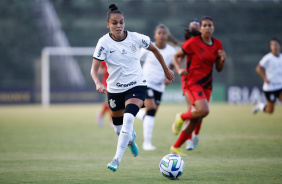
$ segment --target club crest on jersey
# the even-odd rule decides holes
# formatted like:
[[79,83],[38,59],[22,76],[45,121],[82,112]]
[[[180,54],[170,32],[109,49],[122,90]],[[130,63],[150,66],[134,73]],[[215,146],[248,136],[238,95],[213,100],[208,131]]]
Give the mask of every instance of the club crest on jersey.
[[131,48],[131,52],[134,53],[137,51],[136,45],[134,44],[133,44],[129,47]]
[[116,107],[115,100],[111,99],[109,100],[111,108],[115,108]]
[[122,54],[127,54],[127,53],[124,48],[122,51]]

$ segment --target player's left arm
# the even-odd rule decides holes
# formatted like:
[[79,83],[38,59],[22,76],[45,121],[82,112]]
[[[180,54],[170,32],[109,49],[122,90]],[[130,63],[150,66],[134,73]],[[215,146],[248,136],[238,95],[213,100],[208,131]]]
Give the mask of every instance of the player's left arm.
[[165,62],[161,54],[157,48],[151,43],[150,43],[149,47],[147,49],[152,52],[160,63],[164,71],[166,78],[170,81],[174,81],[174,72],[167,67]]
[[216,69],[218,72],[222,71],[222,70],[224,66],[226,55],[225,51],[223,50],[218,50],[218,56],[219,56],[216,61],[215,63],[216,65]]

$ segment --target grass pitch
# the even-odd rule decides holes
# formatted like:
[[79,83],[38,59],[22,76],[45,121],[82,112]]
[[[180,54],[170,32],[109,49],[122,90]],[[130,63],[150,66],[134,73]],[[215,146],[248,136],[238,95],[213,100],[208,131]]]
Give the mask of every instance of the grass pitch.
[[[100,110],[101,104],[94,105],[53,105],[48,109],[43,109],[39,106],[0,106],[0,183],[6,184],[19,183],[75,183],[79,184],[86,183],[104,184],[109,183],[145,183],[198,183],[221,184],[232,183],[247,183],[282,183],[282,106],[277,106],[273,115],[260,113],[254,116],[251,112],[251,106],[230,106],[226,104],[210,104],[210,114],[204,120],[200,134],[200,141],[198,147],[192,151],[185,151],[189,156],[183,157],[186,167],[184,173],[178,180],[172,181],[163,177],[159,171],[158,165],[162,157],[169,153],[169,149],[178,137],[171,133],[171,125],[177,112],[186,111],[186,106],[182,104],[162,104],[157,114],[153,137],[153,143],[159,150],[147,152],[140,149],[139,156],[135,158],[131,156],[129,149],[127,149],[118,170],[114,173],[106,169],[106,165],[111,161],[115,153],[118,138],[109,124],[108,116],[105,120],[105,127],[99,128],[96,123],[96,113]],[[142,147],[143,135],[141,122],[135,119],[134,129],[137,133],[137,144]]]

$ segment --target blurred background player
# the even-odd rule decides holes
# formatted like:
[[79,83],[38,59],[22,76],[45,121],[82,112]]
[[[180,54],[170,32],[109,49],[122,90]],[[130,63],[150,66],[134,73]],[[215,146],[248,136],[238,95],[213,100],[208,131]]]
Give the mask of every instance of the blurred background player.
[[[173,58],[174,65],[178,74],[182,76],[188,73],[186,85],[187,87],[184,93],[188,105],[192,103],[192,107],[186,112],[177,114],[174,122],[172,128],[174,134],[177,135],[180,131],[184,121],[190,120],[189,124],[182,131],[174,145],[170,147],[171,152],[180,155],[185,155],[181,150],[182,145],[192,133],[197,125],[201,122],[203,118],[209,114],[209,106],[208,104],[212,90],[212,78],[213,64],[219,73],[223,69],[224,65],[225,57],[225,53],[222,49],[221,41],[217,39],[212,37],[214,30],[214,26],[212,17],[203,17],[200,23],[200,28],[201,36],[196,36],[184,42],[182,46],[182,50],[178,51]],[[187,69],[181,67],[178,61],[183,59],[187,54]]]
[[256,71],[261,78],[264,80],[263,89],[266,99],[266,104],[259,102],[253,109],[253,113],[255,114],[259,111],[260,111],[271,114],[275,111],[274,110],[276,99],[279,99],[282,103],[282,56],[280,52],[281,48],[281,44],[279,40],[276,38],[272,38],[270,41],[270,53],[266,54],[260,61],[256,68]]
[[[192,37],[201,35],[200,30],[200,23],[198,20],[194,19],[189,22],[188,29],[185,29],[185,40],[189,40]],[[195,134],[190,134],[186,142],[186,149],[188,150],[192,150],[198,145],[200,128],[201,128],[202,121],[198,123],[193,133]],[[189,63],[187,62],[185,66],[187,73],[186,75],[182,75],[181,78],[182,85],[183,95],[185,95],[185,91],[187,88],[186,84],[188,80],[187,78],[188,76],[188,69]],[[188,109],[192,108],[191,103],[191,102],[186,100]],[[185,125],[186,126],[188,126],[189,122],[189,120],[186,120]],[[179,62],[180,65],[184,60],[182,59],[177,61]],[[186,58],[187,61],[191,61],[190,60],[189,58],[188,59]],[[186,98],[189,98],[187,95]],[[188,57],[190,56],[185,55]],[[188,104],[189,102],[190,104]]]
[[[105,102],[102,105],[101,113],[100,111],[97,115],[97,123],[99,127],[102,127],[104,124],[104,114],[105,116],[106,112],[109,112],[110,114],[110,109],[107,101],[107,98],[105,98]],[[101,65],[98,71],[102,76],[102,82],[105,87],[107,87],[107,82],[106,82],[109,75],[107,71],[107,67],[106,62],[102,61],[101,64]],[[110,115],[110,123],[112,127],[112,119]]]
[[[96,90],[100,93],[107,93],[109,106],[110,107],[115,131],[119,136],[117,146],[116,153],[112,161],[106,167],[114,172],[117,170],[121,161],[122,157],[127,146],[130,148],[131,152],[134,157],[138,156],[139,150],[135,140],[136,134],[133,130],[134,119],[140,108],[143,106],[146,94],[146,82],[143,77],[143,72],[140,63],[140,49],[143,48],[147,49],[153,52],[155,56],[161,64],[167,79],[171,81],[175,79],[172,71],[168,69],[161,54],[155,46],[151,42],[149,37],[135,32],[124,31],[125,22],[123,14],[114,3],[109,6],[110,11],[108,12],[106,25],[110,30],[110,32],[101,37],[98,42],[93,55],[93,61],[91,71],[92,78],[96,86]],[[107,88],[102,84],[99,78],[98,71],[102,60],[107,63],[109,76],[107,82]]]
[[[151,142],[155,120],[155,116],[157,112],[158,108],[160,104],[162,95],[165,90],[165,85],[169,85],[170,81],[166,79],[161,65],[152,52],[147,51],[149,50],[141,49],[141,61],[144,61],[143,68],[143,74],[145,79],[147,83],[147,87],[145,103],[145,110],[141,109],[137,114],[137,118],[143,121],[143,136],[144,140],[143,145],[143,150],[156,150],[156,147],[152,145],[152,140]],[[160,23],[155,29],[154,36],[155,42],[152,42],[153,45],[156,46],[162,55],[167,66],[171,69],[173,68],[172,56],[177,52],[174,47],[170,45],[179,46],[173,44],[178,43],[171,35],[168,27]],[[175,42],[168,44],[169,39]]]

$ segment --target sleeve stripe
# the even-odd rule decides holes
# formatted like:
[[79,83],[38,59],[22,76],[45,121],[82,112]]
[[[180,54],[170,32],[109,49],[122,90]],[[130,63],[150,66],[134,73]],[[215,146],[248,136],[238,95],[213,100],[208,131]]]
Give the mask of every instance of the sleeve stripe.
[[100,59],[99,59],[95,57],[92,58],[95,59],[99,61],[105,61]]

